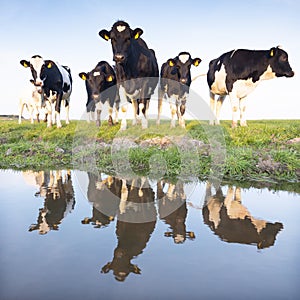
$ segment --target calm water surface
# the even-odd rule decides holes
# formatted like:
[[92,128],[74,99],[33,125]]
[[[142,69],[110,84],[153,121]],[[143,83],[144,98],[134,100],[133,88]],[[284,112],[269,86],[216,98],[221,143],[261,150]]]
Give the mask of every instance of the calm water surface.
[[266,189],[244,189],[234,185],[223,185],[219,188],[208,182],[158,182],[145,178],[127,179],[76,171],[60,171],[28,172],[0,171],[1,198],[0,203],[0,299],[180,299],[300,299],[300,235],[299,224],[300,202],[299,194],[282,191],[276,192]]

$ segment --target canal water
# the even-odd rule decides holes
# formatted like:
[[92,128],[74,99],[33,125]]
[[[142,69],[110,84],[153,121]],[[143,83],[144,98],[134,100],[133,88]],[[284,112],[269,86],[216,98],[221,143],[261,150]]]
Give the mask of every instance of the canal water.
[[62,171],[22,172],[2,170],[0,174],[0,299],[195,299],[300,299],[300,232],[299,228],[300,196],[295,192],[262,188],[245,188],[236,184],[218,184],[211,182],[187,181],[158,181],[145,178],[120,178],[99,174],[93,174],[80,171]]

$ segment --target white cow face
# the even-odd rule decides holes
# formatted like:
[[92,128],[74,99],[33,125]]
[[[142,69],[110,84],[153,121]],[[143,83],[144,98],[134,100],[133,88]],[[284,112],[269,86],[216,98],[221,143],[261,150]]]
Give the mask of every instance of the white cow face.
[[32,74],[34,82],[34,85],[39,86],[43,86],[44,81],[46,78],[45,72],[44,71],[45,67],[45,63],[42,57],[38,55],[36,55],[31,57],[30,61],[22,60],[20,61],[21,65],[27,68],[28,67],[30,67]]

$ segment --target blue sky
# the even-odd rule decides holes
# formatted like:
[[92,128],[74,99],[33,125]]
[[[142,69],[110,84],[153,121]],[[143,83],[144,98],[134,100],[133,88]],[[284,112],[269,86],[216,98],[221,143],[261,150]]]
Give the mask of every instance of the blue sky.
[[[6,1],[0,0],[0,31],[1,43],[0,54],[1,114],[18,114],[18,95],[31,76],[30,70],[22,67],[18,62],[22,59],[28,59],[33,55],[38,54],[70,67],[74,81],[70,109],[71,118],[80,118],[85,110],[86,94],[84,82],[78,77],[78,72],[91,70],[101,59],[113,63],[110,43],[100,38],[98,32],[102,29],[110,29],[113,23],[119,19],[127,21],[132,28],[141,27],[144,32],[143,37],[149,46],[155,50],[159,65],[171,57],[175,57],[180,51],[189,51],[193,57],[199,57],[203,60],[199,67],[192,67],[192,76],[207,72],[209,61],[230,50],[239,48],[256,49],[269,49],[274,46],[280,45],[288,52],[291,65],[296,74],[294,78],[278,78],[261,83],[255,91],[248,97],[247,116],[250,119],[290,118],[299,119],[300,115],[298,89],[300,82],[298,75],[300,68],[300,46],[299,17],[300,5],[298,0],[286,0],[214,1],[132,1],[123,0],[105,1],[42,0],[36,1]],[[190,86],[208,102],[208,89],[205,77],[200,77]],[[231,119],[231,111],[228,97],[221,112],[222,119]]]

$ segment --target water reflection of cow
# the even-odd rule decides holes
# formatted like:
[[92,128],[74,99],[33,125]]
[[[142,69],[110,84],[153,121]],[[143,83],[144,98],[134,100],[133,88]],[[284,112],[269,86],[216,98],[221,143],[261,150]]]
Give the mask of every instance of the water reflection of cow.
[[109,176],[103,180],[94,175],[89,174],[88,196],[93,205],[93,216],[90,218],[86,218],[81,222],[85,224],[90,223],[97,227],[106,226],[117,216],[116,231],[118,242],[114,252],[112,261],[102,267],[101,273],[107,273],[112,270],[116,280],[120,281],[124,281],[130,273],[140,274],[142,272],[137,265],[132,264],[131,260],[141,254],[145,248],[155,227],[156,221],[156,209],[154,203],[154,193],[146,178],[140,178],[132,180],[118,178]]
[[28,230],[31,231],[38,230],[40,234],[45,234],[52,230],[59,230],[59,225],[69,212],[71,212],[74,208],[75,203],[74,192],[71,177],[70,171],[65,172],[63,171],[42,171],[38,172],[35,172],[29,175],[34,176],[36,183],[39,187],[39,191],[34,195],[39,196],[44,198],[44,207],[39,209],[39,215],[36,224],[32,224]]
[[[186,196],[184,190],[184,185],[182,181],[178,181],[175,183],[167,182],[162,180],[157,183],[157,194],[159,213],[160,219],[164,220],[166,224],[168,224],[171,231],[164,232],[166,237],[172,237],[175,243],[178,244],[182,243],[187,239],[195,239],[195,234],[191,231],[186,231],[186,223],[185,225],[187,215]],[[166,192],[163,191],[166,189]]]
[[236,188],[229,186],[226,196],[224,196],[221,188],[216,189],[216,194],[212,195],[212,184],[207,182],[205,203],[202,211],[203,215],[204,223],[208,225],[213,232],[221,238],[221,240],[231,243],[236,243],[256,245],[258,249],[266,248],[274,245],[275,240],[278,233],[283,228],[283,224],[278,222],[274,223],[267,222],[267,221],[254,218],[247,209],[241,202],[241,190],[238,186]]

